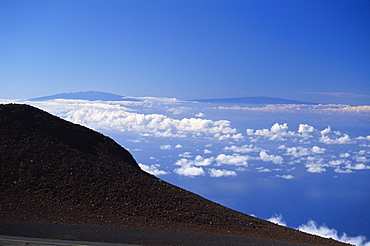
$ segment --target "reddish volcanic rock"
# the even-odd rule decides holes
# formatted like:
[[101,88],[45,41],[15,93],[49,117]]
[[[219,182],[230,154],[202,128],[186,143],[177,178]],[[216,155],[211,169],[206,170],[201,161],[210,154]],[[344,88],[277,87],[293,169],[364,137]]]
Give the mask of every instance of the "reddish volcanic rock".
[[129,152],[107,137],[85,127],[68,122],[43,111],[27,105],[0,105],[0,162],[1,168],[0,223],[19,223],[17,222],[87,225],[183,232],[249,237],[313,245],[343,245],[336,241],[315,236],[277,225],[230,209],[210,201],[195,194],[170,184],[141,170]]

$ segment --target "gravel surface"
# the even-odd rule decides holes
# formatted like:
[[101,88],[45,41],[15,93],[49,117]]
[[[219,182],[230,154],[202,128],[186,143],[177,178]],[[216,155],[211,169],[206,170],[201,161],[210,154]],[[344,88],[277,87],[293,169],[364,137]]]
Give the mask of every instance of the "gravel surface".
[[33,223],[19,223],[15,224],[5,223],[0,223],[0,234],[5,235],[20,236],[36,238],[43,238],[64,239],[80,241],[113,243],[124,244],[149,245],[202,245],[206,246],[223,245],[264,245],[269,246],[273,245],[278,246],[296,246],[301,244],[295,244],[266,240],[232,236],[210,235],[191,233],[185,233],[147,230],[107,227],[96,227],[90,226],[68,225],[47,224]]

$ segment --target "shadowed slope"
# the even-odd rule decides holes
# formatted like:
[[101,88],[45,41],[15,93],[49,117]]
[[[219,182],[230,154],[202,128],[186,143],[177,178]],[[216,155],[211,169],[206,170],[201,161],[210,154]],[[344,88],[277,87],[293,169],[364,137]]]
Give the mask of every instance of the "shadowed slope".
[[158,230],[241,236],[316,245],[341,245],[336,241],[315,236],[284,227],[237,212],[215,203],[163,181],[141,170],[129,152],[117,144],[113,140],[87,128],[66,121],[30,106],[10,104],[0,106],[0,163],[1,167],[0,222],[29,222],[108,226]]

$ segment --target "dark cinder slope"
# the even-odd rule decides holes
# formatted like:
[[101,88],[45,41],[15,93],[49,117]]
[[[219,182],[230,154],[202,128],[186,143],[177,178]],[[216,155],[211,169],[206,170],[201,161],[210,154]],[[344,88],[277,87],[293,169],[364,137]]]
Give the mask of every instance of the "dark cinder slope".
[[117,144],[113,140],[87,128],[62,120],[43,111],[27,105],[8,104],[0,106],[0,165],[1,169],[0,216],[0,223],[47,223],[104,226],[184,232],[240,236],[315,245],[342,245],[336,241],[307,234],[246,215],[232,210],[165,182],[141,170],[129,152]]

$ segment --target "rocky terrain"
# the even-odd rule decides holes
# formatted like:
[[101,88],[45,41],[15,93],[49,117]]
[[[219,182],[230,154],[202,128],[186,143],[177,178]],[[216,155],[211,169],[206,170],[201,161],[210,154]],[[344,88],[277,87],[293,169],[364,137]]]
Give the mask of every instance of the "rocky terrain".
[[0,223],[41,223],[98,226],[106,226],[119,228],[148,229],[152,230],[234,236],[263,239],[309,245],[344,245],[336,241],[315,236],[284,227],[232,210],[168,183],[141,170],[129,152],[109,138],[85,127],[68,122],[41,110],[27,105],[8,104],[0,106],[0,166],[1,170],[0,215]]

